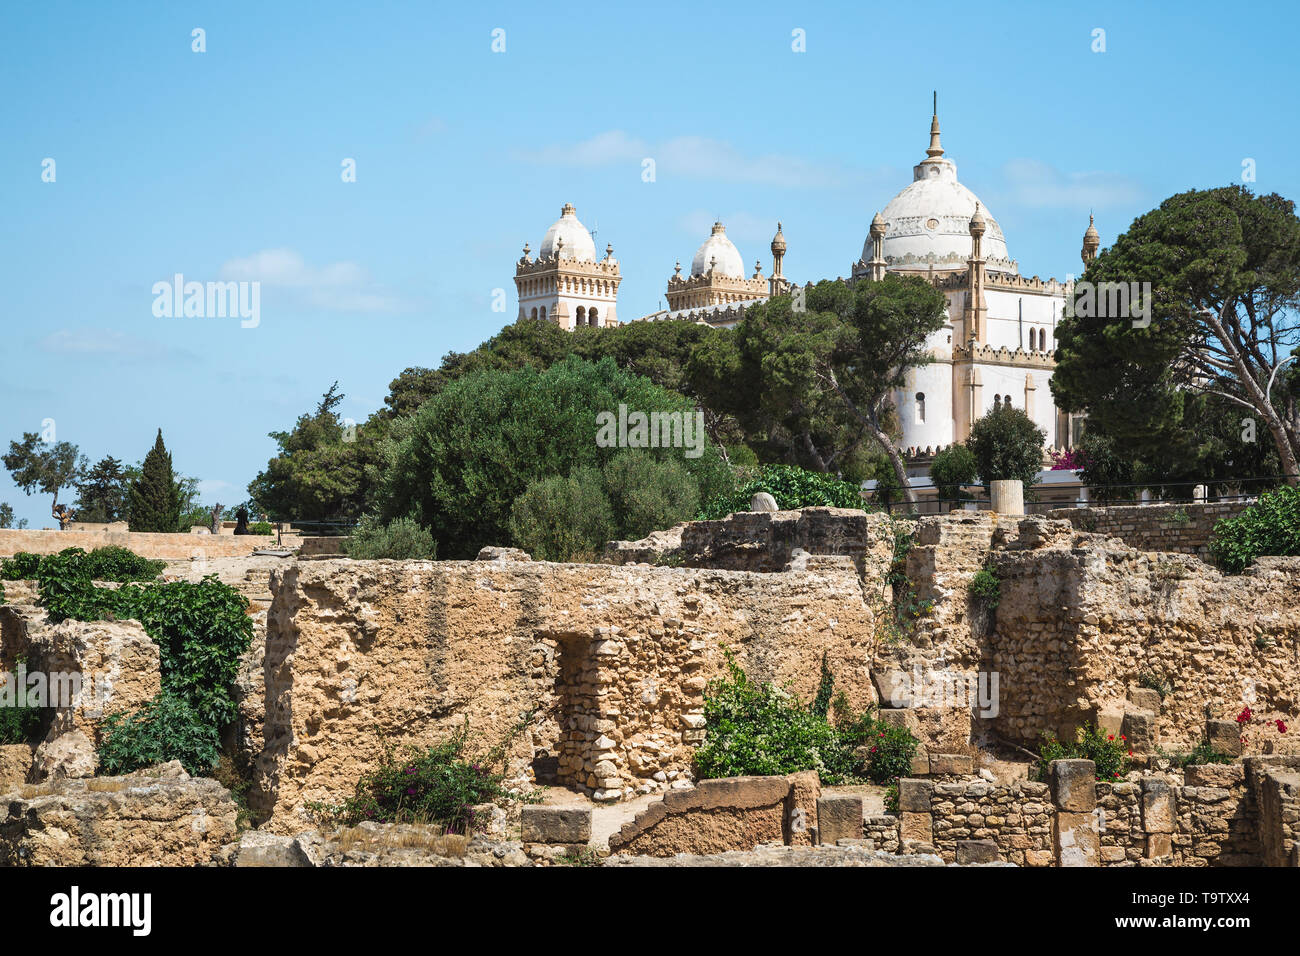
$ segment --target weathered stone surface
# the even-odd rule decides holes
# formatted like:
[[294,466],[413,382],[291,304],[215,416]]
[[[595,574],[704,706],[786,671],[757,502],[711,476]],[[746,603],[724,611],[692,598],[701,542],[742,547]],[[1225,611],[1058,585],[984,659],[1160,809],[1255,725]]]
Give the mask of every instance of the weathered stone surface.
[[[310,867],[524,867],[544,864],[547,860],[533,861],[519,842],[496,840],[477,833],[469,837],[443,833],[439,828],[415,824],[374,824],[369,822],[331,832],[307,831],[293,838],[293,844]],[[542,848],[554,852],[556,858],[587,852],[586,846],[556,845]]]
[[759,492],[752,496],[750,504],[750,511],[755,512],[775,512],[779,510],[775,498],[770,494],[766,492]]
[[1222,753],[1232,756],[1238,756],[1242,754],[1241,730],[1240,725],[1234,721],[1224,720],[1207,720],[1205,724],[1206,736],[1210,746]]
[[[293,833],[311,825],[302,809],[309,800],[339,801],[375,763],[384,743],[426,745],[445,738],[468,719],[475,735],[499,741],[526,709],[539,714],[508,755],[510,779],[527,784],[547,765],[555,783],[615,801],[636,788],[661,771],[684,783],[700,739],[704,688],[725,669],[724,647],[733,651],[752,679],[792,683],[795,695],[810,700],[816,690],[823,653],[855,708],[872,703],[869,668],[875,617],[864,600],[860,575],[850,562],[787,574],[531,562],[323,561],[287,565],[273,571],[266,637],[264,749],[257,760],[249,803],[272,832]],[[614,765],[614,775],[593,772],[602,760]]]
[[1057,812],[1053,821],[1054,846],[1059,867],[1092,867],[1101,865],[1099,836],[1096,816],[1090,812]]
[[1138,754],[1149,754],[1155,752],[1157,719],[1156,713],[1129,710],[1125,713],[1122,727],[1122,731],[1129,749]]
[[1096,807],[1095,763],[1090,760],[1055,760],[1049,764],[1049,778],[1053,801],[1059,810],[1076,813],[1089,813]]
[[[810,781],[804,774],[787,777],[740,777],[702,781],[692,789],[668,792],[660,801],[651,804],[609,839],[610,852],[667,857],[679,853],[715,853],[733,849],[746,850],[764,843],[785,843],[793,837],[803,841],[815,832],[815,804],[817,793],[810,788],[817,775],[812,772]],[[798,782],[799,806],[792,796]],[[801,804],[811,800],[812,814]],[[791,822],[799,829],[791,834]]]
[[1166,781],[1155,778],[1144,778],[1142,782],[1142,827],[1148,834],[1155,833],[1171,834],[1175,832],[1177,815],[1172,788]]
[[815,770],[788,775],[789,788],[785,803],[784,842],[789,845],[800,846],[810,846],[818,843],[817,818],[817,801],[821,793],[820,779]]
[[531,561],[532,557],[524,550],[512,547],[486,546],[479,551],[476,560],[481,561]]
[[31,776],[38,782],[58,778],[81,778],[94,777],[99,761],[94,742],[79,728],[43,742],[36,748]]
[[538,806],[523,806],[521,810],[522,837],[523,843],[548,843],[585,844],[591,839],[592,816],[590,808],[569,808]]
[[1195,787],[1230,787],[1240,784],[1245,778],[1245,767],[1241,762],[1228,764],[1212,764],[1190,765],[1184,768],[1184,778],[1186,786]]
[[933,842],[932,818],[930,813],[912,812],[903,810],[900,814],[900,837],[901,841],[928,844]]
[[21,786],[26,781],[33,762],[33,748],[26,744],[13,744],[9,745],[0,745],[0,794]]
[[88,780],[63,778],[7,796],[6,813],[0,820],[0,866],[191,866],[223,863],[223,851],[235,839],[237,808],[228,791],[209,778],[190,778],[177,761],[120,777],[104,777]]
[[994,840],[986,839],[979,840],[961,840],[956,843],[956,863],[963,865],[994,863],[1000,861],[999,847]]
[[968,774],[972,772],[973,764],[971,756],[967,754],[940,754],[930,753],[929,758],[929,772],[933,775],[949,775]]
[[901,778],[898,783],[899,803],[900,810],[908,812],[929,813],[931,809],[931,798],[935,785],[930,781],[907,778]]
[[306,867],[312,864],[295,838],[251,830],[242,834],[234,858],[234,867]]
[[1158,715],[1162,708],[1162,699],[1160,693],[1154,689],[1142,687],[1128,689],[1127,695],[1129,703],[1133,709],[1139,710]]
[[819,844],[834,844],[843,839],[861,839],[863,835],[863,801],[860,795],[835,794],[822,796],[817,802],[817,827]]

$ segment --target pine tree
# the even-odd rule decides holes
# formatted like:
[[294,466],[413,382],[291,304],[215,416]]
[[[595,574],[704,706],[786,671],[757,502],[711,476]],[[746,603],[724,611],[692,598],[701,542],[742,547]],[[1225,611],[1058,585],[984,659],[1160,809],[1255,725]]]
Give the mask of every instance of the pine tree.
[[129,525],[131,531],[162,532],[176,532],[179,527],[181,503],[178,485],[175,479],[171,455],[166,451],[160,428],[154,446],[145,457],[139,478],[131,485],[129,497]]

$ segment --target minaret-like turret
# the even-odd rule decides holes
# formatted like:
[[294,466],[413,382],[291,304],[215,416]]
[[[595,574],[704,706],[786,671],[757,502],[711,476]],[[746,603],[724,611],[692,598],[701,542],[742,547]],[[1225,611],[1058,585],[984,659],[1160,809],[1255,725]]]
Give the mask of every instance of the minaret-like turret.
[[787,285],[782,272],[783,257],[787,249],[787,244],[782,232],[782,224],[778,221],[778,229],[770,244],[770,248],[773,258],[773,267],[772,274],[769,279],[769,295],[774,296],[781,294],[786,291]]
[[1095,259],[1100,245],[1100,238],[1094,224],[1094,217],[1090,213],[1090,223],[1084,235],[1081,253],[1081,257],[1085,267]]
[[972,240],[971,256],[968,262],[968,302],[966,310],[967,322],[967,339],[970,344],[981,344],[984,339],[984,321],[986,310],[984,299],[984,261],[982,253],[982,238],[988,228],[977,201],[974,213],[969,223],[969,229]]
[[883,256],[883,243],[887,230],[887,226],[878,210],[871,223],[869,233],[872,244],[872,257],[868,263],[870,277],[874,282],[883,279],[886,271],[886,262]]

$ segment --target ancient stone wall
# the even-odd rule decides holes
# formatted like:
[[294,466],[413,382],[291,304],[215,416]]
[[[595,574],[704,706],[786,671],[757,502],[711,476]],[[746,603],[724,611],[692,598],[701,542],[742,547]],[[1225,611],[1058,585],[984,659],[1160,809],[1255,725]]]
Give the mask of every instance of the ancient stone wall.
[[1070,521],[1076,529],[1119,538],[1131,547],[1145,551],[1179,552],[1209,559],[1209,542],[1215,525],[1219,520],[1239,514],[1250,503],[1245,501],[1228,502],[1145,505],[1054,509],[1046,513],[1047,518]]
[[1248,752],[1297,752],[1300,740],[1270,728],[1274,720],[1293,721],[1300,710],[1300,660],[1295,656],[1300,629],[1300,559],[1265,558],[1243,575],[1226,576],[1192,557],[1139,552],[1115,540],[1074,532],[1060,535],[1060,523],[1049,523],[1012,547],[991,553],[990,562],[1000,579],[1000,600],[984,640],[985,667],[999,674],[1000,710],[991,725],[1012,742],[1033,744],[1044,730],[1071,736],[1075,727],[1123,706],[1135,688],[1160,684],[1166,689],[1154,722],[1151,744],[1174,750],[1191,750],[1201,739],[1207,713],[1214,719],[1232,719],[1248,703],[1256,714],[1255,728],[1248,738]]
[[528,711],[535,714],[511,752],[511,774],[581,788],[604,800],[659,788],[688,772],[694,747],[702,737],[703,693],[708,680],[722,674],[728,647],[751,678],[791,684],[793,693],[806,701],[815,695],[823,652],[855,707],[870,703],[874,621],[851,560],[825,559],[804,573],[790,574],[508,561],[453,562],[319,561],[297,563],[274,574],[266,640],[264,752],[258,759],[251,804],[282,829],[300,827],[306,801],[341,799],[378,760],[384,743],[428,744],[446,737],[468,719],[472,731],[494,744]]
[[16,529],[0,529],[0,558],[18,553],[52,554],[75,546],[90,551],[98,547],[115,546],[126,548],[146,558],[175,560],[247,556],[257,549],[278,547],[295,548],[300,544],[300,537],[286,534],[279,545],[275,535],[206,535],[187,533],[158,533],[111,531],[71,531]]

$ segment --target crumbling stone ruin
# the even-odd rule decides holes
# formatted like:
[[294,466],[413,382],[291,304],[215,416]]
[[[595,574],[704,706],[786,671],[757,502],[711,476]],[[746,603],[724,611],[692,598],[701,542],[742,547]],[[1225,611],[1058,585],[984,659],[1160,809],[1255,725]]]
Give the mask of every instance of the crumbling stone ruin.
[[[1013,518],[971,511],[907,521],[851,510],[758,511],[678,526],[636,542],[611,542],[600,564],[541,563],[509,548],[486,549],[477,561],[282,560],[222,569],[253,600],[257,635],[239,673],[240,717],[224,743],[251,780],[247,806],[259,828],[241,834],[216,782],[170,776],[162,783],[92,776],[98,712],[76,707],[55,713],[37,753],[25,745],[0,748],[0,786],[8,791],[0,824],[0,860],[120,863],[93,835],[161,843],[149,860],[245,865],[547,864],[589,851],[635,859],[807,861],[1116,866],[1300,865],[1300,741],[1284,730],[1300,713],[1300,558],[1264,558],[1243,575],[1224,575],[1201,560],[1204,542],[1187,532],[1209,520],[1192,506],[1188,522],[1115,515]],[[803,701],[816,693],[823,657],[855,708],[878,704],[882,718],[912,730],[922,743],[891,814],[870,794],[822,786],[815,774],[694,781],[691,755],[704,738],[703,695],[731,654],[753,679],[785,684]],[[389,745],[432,744],[468,722],[483,737],[499,740],[522,720],[527,724],[507,754],[508,778],[521,789],[572,796],[560,805],[525,806],[491,833],[452,841],[414,828],[321,830],[309,808],[344,798]],[[16,659],[108,673],[115,707],[136,707],[158,690],[157,650],[134,622],[50,625],[20,584],[0,613],[0,666]],[[1058,760],[1043,781],[1029,779],[1032,752],[1046,731],[1066,739],[1086,723],[1128,741],[1134,770],[1122,779],[1098,781],[1091,761]],[[1205,742],[1237,759],[1230,764],[1181,767],[1167,756]],[[56,852],[45,837],[61,814],[77,818],[89,840]],[[981,571],[998,581],[996,608],[971,587]],[[213,823],[185,837],[183,805]],[[1246,734],[1233,718],[1246,705],[1255,719]],[[142,808],[154,798],[172,809],[153,817]]]

